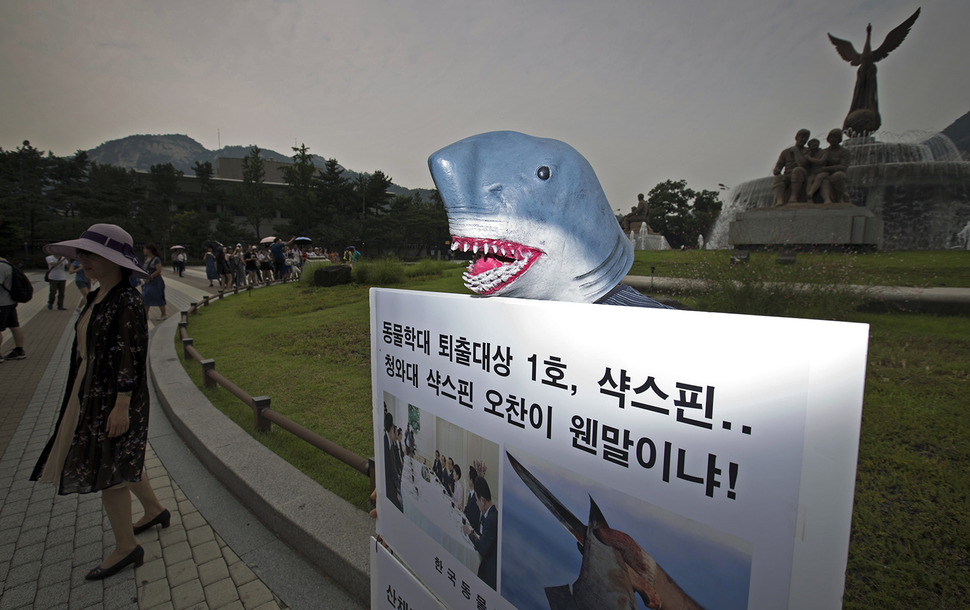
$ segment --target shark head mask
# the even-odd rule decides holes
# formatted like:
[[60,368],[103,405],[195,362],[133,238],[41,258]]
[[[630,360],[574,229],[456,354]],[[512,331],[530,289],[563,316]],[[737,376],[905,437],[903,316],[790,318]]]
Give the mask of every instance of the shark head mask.
[[609,292],[627,273],[633,262],[633,249],[618,223],[589,162],[572,147],[557,140],[539,138],[515,132],[491,132],[463,139],[432,154],[429,160],[430,171],[445,205],[451,230],[453,250],[471,251],[476,254],[464,275],[466,287],[480,295],[583,302],[593,302]]

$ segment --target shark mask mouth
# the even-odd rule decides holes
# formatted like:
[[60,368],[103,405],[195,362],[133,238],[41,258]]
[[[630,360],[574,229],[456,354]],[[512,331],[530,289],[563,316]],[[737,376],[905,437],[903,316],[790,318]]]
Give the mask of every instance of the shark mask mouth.
[[518,243],[504,240],[471,238],[453,236],[451,250],[471,251],[476,255],[469,264],[463,277],[467,288],[477,294],[487,296],[496,293],[512,283],[523,274],[543,255],[543,251]]

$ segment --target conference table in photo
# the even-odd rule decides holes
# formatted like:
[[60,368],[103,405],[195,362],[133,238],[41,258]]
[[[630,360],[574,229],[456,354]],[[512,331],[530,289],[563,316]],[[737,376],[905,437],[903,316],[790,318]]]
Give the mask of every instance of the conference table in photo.
[[437,477],[422,461],[412,456],[406,456],[401,485],[404,514],[408,518],[472,571],[477,574],[480,561],[480,557],[468,537],[463,534],[463,527],[467,521]]

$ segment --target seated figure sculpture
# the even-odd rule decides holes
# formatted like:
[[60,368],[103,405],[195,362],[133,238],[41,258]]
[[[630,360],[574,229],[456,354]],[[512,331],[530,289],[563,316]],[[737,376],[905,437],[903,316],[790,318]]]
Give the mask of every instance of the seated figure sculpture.
[[850,163],[850,153],[841,146],[843,134],[841,129],[836,128],[829,131],[826,139],[829,145],[822,153],[820,160],[810,176],[807,191],[809,201],[814,201],[817,195],[821,195],[821,203],[825,204],[836,203],[850,203],[846,187],[846,172]]
[[804,155],[806,144],[811,134],[808,129],[799,129],[796,134],[794,146],[784,149],[780,154],[773,171],[774,178],[773,187],[774,192],[773,207],[783,206],[787,203],[804,202],[806,198],[804,190],[807,174],[807,168],[808,162]]
[[[631,207],[631,212],[622,218],[620,225],[624,232],[635,231],[639,230],[640,224],[634,226],[634,223],[646,223],[649,219],[649,204],[644,198],[644,194],[639,192],[637,205]],[[647,229],[649,232],[649,225]]]

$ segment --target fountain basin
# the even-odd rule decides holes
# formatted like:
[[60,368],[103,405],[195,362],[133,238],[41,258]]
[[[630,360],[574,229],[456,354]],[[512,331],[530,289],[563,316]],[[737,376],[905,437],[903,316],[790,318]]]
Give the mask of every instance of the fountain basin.
[[[888,250],[905,250],[970,248],[970,164],[962,160],[953,142],[943,134],[936,134],[916,142],[883,142],[868,138],[858,138],[845,142],[852,160],[847,172],[847,191],[854,206],[872,213],[882,226],[882,237],[878,240],[871,234],[879,229],[879,224],[859,217],[853,221],[854,233],[866,235],[862,246]],[[795,220],[781,215],[778,227],[765,227],[767,215],[750,219],[745,214],[750,211],[762,214],[771,210],[773,180],[771,176],[746,182],[733,189],[711,235],[710,248],[751,246],[756,236],[759,242],[772,235],[785,236],[786,242],[759,244],[820,246],[833,245],[826,242],[792,242],[791,239],[812,239],[831,234],[837,225],[844,235],[844,218],[830,214],[819,204],[794,204],[825,213],[797,216],[798,220],[819,225],[805,228],[799,234],[785,227]],[[733,222],[750,222],[755,224],[733,228]],[[789,211],[790,204],[780,209]]]

